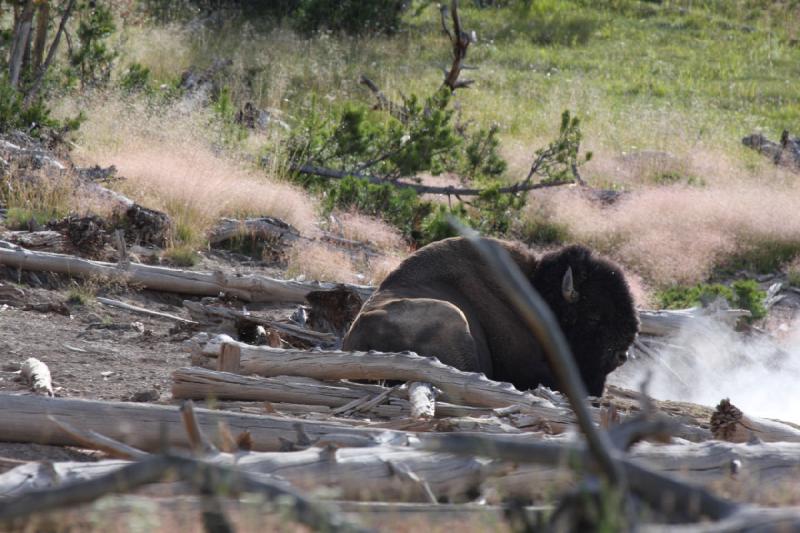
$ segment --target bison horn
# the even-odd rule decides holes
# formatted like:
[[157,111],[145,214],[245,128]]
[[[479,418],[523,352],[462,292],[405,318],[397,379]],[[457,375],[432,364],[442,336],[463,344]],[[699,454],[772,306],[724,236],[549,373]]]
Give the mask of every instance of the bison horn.
[[570,265],[567,270],[562,280],[562,292],[563,296],[567,302],[573,303],[577,301],[579,297],[579,293],[575,290],[574,286],[573,277],[573,273]]

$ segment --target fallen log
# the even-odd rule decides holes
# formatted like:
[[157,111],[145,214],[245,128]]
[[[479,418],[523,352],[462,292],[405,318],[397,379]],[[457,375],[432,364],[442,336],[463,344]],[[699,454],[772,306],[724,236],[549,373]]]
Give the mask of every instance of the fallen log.
[[461,371],[446,365],[431,357],[423,357],[409,353],[350,352],[318,350],[313,352],[291,349],[282,349],[238,343],[225,334],[206,341],[207,337],[196,336],[193,342],[187,345],[192,353],[192,364],[214,369],[224,343],[237,343],[241,350],[240,366],[242,374],[254,374],[266,377],[284,376],[300,376],[323,380],[351,379],[356,380],[386,380],[419,381],[432,384],[441,390],[450,402],[483,407],[502,407],[519,404],[539,410],[553,420],[569,423],[574,419],[568,410],[556,407],[549,401],[527,392],[520,392],[510,384],[491,381],[482,374]]
[[290,225],[278,219],[271,217],[262,217],[258,218],[241,220],[226,218],[221,219],[209,234],[209,242],[212,246],[231,239],[246,237],[256,239],[294,241],[301,237],[299,232]]
[[[120,281],[154,290],[201,296],[217,296],[221,294],[247,301],[304,303],[306,294],[312,291],[337,287],[336,284],[279,280],[263,276],[251,275],[226,274],[221,272],[197,272],[140,264],[131,264],[127,270],[120,270],[116,264],[89,260],[67,255],[30,251],[0,240],[0,264],[26,270],[57,272],[83,278]],[[371,287],[353,286],[354,290],[366,298],[372,291]]]
[[[173,406],[41,397],[0,394],[0,441],[73,446],[81,446],[85,442],[64,432],[49,417],[55,417],[75,427],[94,432],[145,451],[159,451],[166,445],[185,448],[189,445],[178,410]],[[386,430],[351,427],[345,424],[265,415],[261,416],[200,409],[196,409],[200,426],[217,447],[221,447],[223,443],[218,424],[223,424],[234,434],[250,432],[254,450],[269,451],[279,450],[288,442],[294,442],[297,437],[297,424],[301,424],[304,431],[312,440],[339,435],[343,438],[356,439],[372,442],[376,439],[398,439],[404,442],[410,434]]]
[[[127,492],[144,485],[159,482],[170,476],[186,481],[195,491],[205,495],[216,494],[223,486],[228,494],[237,495],[247,492],[259,493],[269,501],[286,500],[295,518],[315,530],[332,531],[367,531],[346,521],[335,511],[311,499],[272,477],[263,476],[255,477],[239,469],[177,456],[154,456],[134,463],[128,463],[118,469],[92,479],[82,480],[45,489],[38,488],[0,501],[0,524],[9,525],[13,519],[27,518],[32,514],[75,505],[95,500],[112,493]],[[215,521],[226,523],[224,527],[218,526],[214,531],[231,531],[220,509],[215,505]],[[204,511],[204,519],[210,511],[207,507]]]
[[640,330],[641,335],[665,336],[673,334],[690,325],[697,323],[697,319],[701,317],[710,317],[733,326],[739,319],[750,316],[750,311],[739,309],[726,309],[708,310],[698,307],[688,309],[672,310],[639,310]]
[[709,441],[704,443],[688,444],[672,444],[662,445],[645,442],[640,443],[633,447],[629,453],[630,458],[640,464],[662,472],[670,472],[691,482],[706,484],[725,479],[735,478],[741,482],[750,481],[766,485],[796,480],[800,467],[797,460],[800,455],[800,443],[763,443],[759,444],[733,443],[721,441]]
[[[241,350],[240,370],[241,374],[254,374],[266,377],[287,376],[309,377],[323,381],[345,379],[421,381],[431,383],[443,392],[441,401],[474,407],[495,408],[509,407],[510,411],[500,413],[510,417],[514,426],[546,430],[551,433],[560,433],[574,426],[575,420],[571,410],[561,398],[555,403],[554,393],[542,388],[522,393],[509,384],[491,381],[481,374],[464,372],[440,363],[435,359],[407,353],[350,352],[332,351],[309,351],[252,346],[234,341],[225,335],[212,337],[204,332],[185,342],[185,348],[192,353],[192,365],[216,370],[218,357],[225,342],[237,343]],[[701,426],[694,418],[682,416],[680,410],[670,408],[664,410],[679,424],[674,435],[691,441],[701,441],[711,437],[708,429]],[[635,403],[627,402],[623,419],[639,411]],[[594,421],[599,423],[599,408],[590,408]],[[671,402],[655,402],[659,409],[662,404],[669,407]],[[707,411],[703,411],[705,417],[703,421],[707,426]]]
[[21,375],[31,386],[32,390],[38,394],[51,397],[54,396],[50,371],[46,364],[35,358],[31,357],[23,362],[21,368]]
[[[173,398],[200,400],[204,399],[265,401],[280,404],[301,404],[314,407],[303,411],[308,412],[320,407],[341,408],[355,400],[369,399],[389,391],[386,387],[376,385],[368,386],[340,381],[336,382],[323,382],[310,378],[287,376],[269,378],[254,376],[246,376],[224,372],[219,372],[197,367],[175,369],[172,375],[173,381],[172,390]],[[368,411],[383,417],[409,416],[411,409],[407,392],[398,389],[395,396],[386,396],[386,403],[369,406]],[[435,415],[439,417],[470,416],[485,416],[493,414],[491,410],[450,404],[445,402],[436,402]]]
[[[258,479],[276,476],[300,490],[319,491],[326,497],[363,501],[386,499],[405,501],[428,501],[428,497],[420,487],[396,472],[402,470],[413,472],[426,482],[437,497],[450,497],[463,501],[465,494],[476,489],[490,477],[502,475],[514,467],[491,460],[462,457],[384,445],[369,448],[342,448],[334,450],[319,446],[300,451],[227,454],[217,454],[208,459],[219,466],[235,466]],[[98,478],[118,471],[131,463],[123,460],[105,460],[94,463],[62,462],[47,465],[27,463],[0,475],[0,494],[6,497],[17,496],[35,488],[54,487],[74,480]]]
[[68,253],[66,240],[62,234],[56,231],[47,230],[41,231],[8,231],[0,232],[0,240],[4,240],[28,249],[53,252],[58,253]]
[[724,399],[719,404],[709,420],[712,434],[715,439],[738,443],[746,443],[756,439],[762,442],[800,442],[800,430],[785,423],[777,421],[757,418],[746,415],[732,404],[728,399]]

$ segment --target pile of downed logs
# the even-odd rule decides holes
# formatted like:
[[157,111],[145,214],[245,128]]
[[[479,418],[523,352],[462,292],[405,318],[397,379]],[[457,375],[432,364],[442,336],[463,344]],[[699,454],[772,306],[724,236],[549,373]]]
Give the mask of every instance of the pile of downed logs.
[[[338,333],[322,332],[225,306],[220,301],[184,302],[192,320],[106,299],[101,302],[181,323],[201,331],[185,342],[192,366],[174,369],[172,395],[183,407],[53,398],[46,365],[30,358],[19,370],[38,395],[0,395],[0,440],[98,449],[109,458],[93,463],[22,464],[0,475],[0,524],[14,524],[32,514],[91,501],[109,493],[129,492],[145,484],[182,480],[182,485],[169,484],[173,492],[196,494],[205,519],[230,525],[220,504],[222,486],[228,498],[252,491],[287,508],[297,520],[317,529],[360,530],[352,514],[412,509],[417,513],[474,513],[478,508],[523,521],[526,528],[546,518],[555,529],[577,530],[592,498],[575,498],[581,493],[603,499],[603,490],[622,490],[627,525],[684,524],[699,532],[756,526],[800,528],[800,510],[772,510],[732,502],[713,494],[720,481],[746,486],[789,484],[796,478],[800,430],[793,424],[747,416],[724,399],[716,410],[651,400],[644,393],[611,388],[605,397],[586,400],[540,388],[526,392],[412,353],[343,352],[323,347],[334,345]],[[236,277],[131,265],[139,280],[180,279],[159,285],[190,293],[194,284],[230,292],[236,289],[251,300],[299,302],[309,292],[331,289],[337,306],[346,300],[346,290],[366,296],[369,288],[324,286],[256,277]],[[6,247],[8,257],[35,258],[14,263],[22,268],[40,268],[73,260],[73,274],[83,275],[80,268],[120,271],[116,266]],[[700,310],[671,313],[640,312],[644,337],[677,331]],[[280,342],[245,343],[233,338],[244,324],[270,332]],[[546,506],[516,509],[519,501]],[[738,316],[740,312],[727,310],[722,316]]]

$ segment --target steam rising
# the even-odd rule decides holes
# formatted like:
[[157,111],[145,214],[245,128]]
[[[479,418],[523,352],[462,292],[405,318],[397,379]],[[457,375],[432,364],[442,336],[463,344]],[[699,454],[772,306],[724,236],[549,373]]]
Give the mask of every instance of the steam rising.
[[722,398],[730,398],[731,402],[747,414],[800,423],[800,330],[794,328],[792,334],[781,340],[764,335],[746,336],[710,318],[701,318],[672,337],[652,343],[656,357],[652,359],[637,352],[638,359],[631,360],[609,376],[609,383],[637,391],[650,370],[652,374],[648,392],[656,399],[686,401],[715,407]]

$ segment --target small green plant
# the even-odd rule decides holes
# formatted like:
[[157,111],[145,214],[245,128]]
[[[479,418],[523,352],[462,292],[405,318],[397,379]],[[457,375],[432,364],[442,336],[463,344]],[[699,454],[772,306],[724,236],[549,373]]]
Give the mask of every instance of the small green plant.
[[684,286],[671,287],[658,293],[657,298],[662,308],[673,309],[687,308],[699,305],[704,301],[722,297],[726,299],[732,307],[749,310],[751,314],[749,321],[758,320],[766,316],[766,309],[764,305],[765,293],[754,280],[737,280],[730,287],[722,284],[700,284],[688,287]]
[[70,288],[67,294],[67,303],[84,306],[89,304],[95,298],[95,291],[93,287],[88,284],[76,284]]
[[794,287],[800,287],[800,258],[795,258],[789,265],[787,268],[787,280],[790,285]]
[[23,95],[15,89],[8,82],[4,75],[0,80],[0,132],[4,132],[17,129],[36,135],[42,127],[56,128],[60,126],[58,122],[50,116],[50,111],[41,100],[37,100],[27,107],[23,105]]
[[450,217],[454,217],[461,222],[462,225],[472,227],[472,222],[463,206],[459,204],[452,208],[440,204],[422,220],[420,227],[420,236],[417,240],[418,244],[423,245],[447,238],[456,236],[457,232],[450,223]]
[[751,314],[750,320],[758,320],[763,318],[767,315],[767,311],[764,302],[766,295],[765,291],[761,290],[758,284],[755,280],[737,280],[732,285],[734,296],[733,306],[749,310]]
[[536,215],[524,221],[519,228],[515,228],[514,233],[516,238],[530,245],[557,245],[567,242],[570,238],[568,226],[565,224],[552,221],[545,217]]
[[232,98],[230,91],[227,87],[223,87],[213,102],[212,108],[216,116],[219,127],[219,132],[220,142],[225,145],[233,145],[242,141],[247,138],[248,132],[243,126],[237,123],[235,119],[237,110]]
[[691,186],[701,187],[705,186],[705,180],[696,176],[688,175],[684,175],[675,171],[666,171],[664,172],[660,172],[653,176],[652,181],[658,185],[672,185],[685,184]]
[[191,267],[196,265],[199,260],[197,253],[192,246],[184,245],[176,245],[165,250],[164,257],[168,262],[176,266],[185,267]]
[[139,63],[134,63],[129,66],[127,71],[122,76],[120,79],[120,87],[127,92],[133,92],[145,90],[148,88],[150,81],[150,70]]
[[116,29],[112,12],[108,6],[98,2],[90,2],[81,6],[81,19],[78,26],[77,35],[79,45],[70,57],[70,62],[82,85],[87,86],[101,85],[109,81],[114,59],[117,57],[117,53],[108,47],[106,40]]

